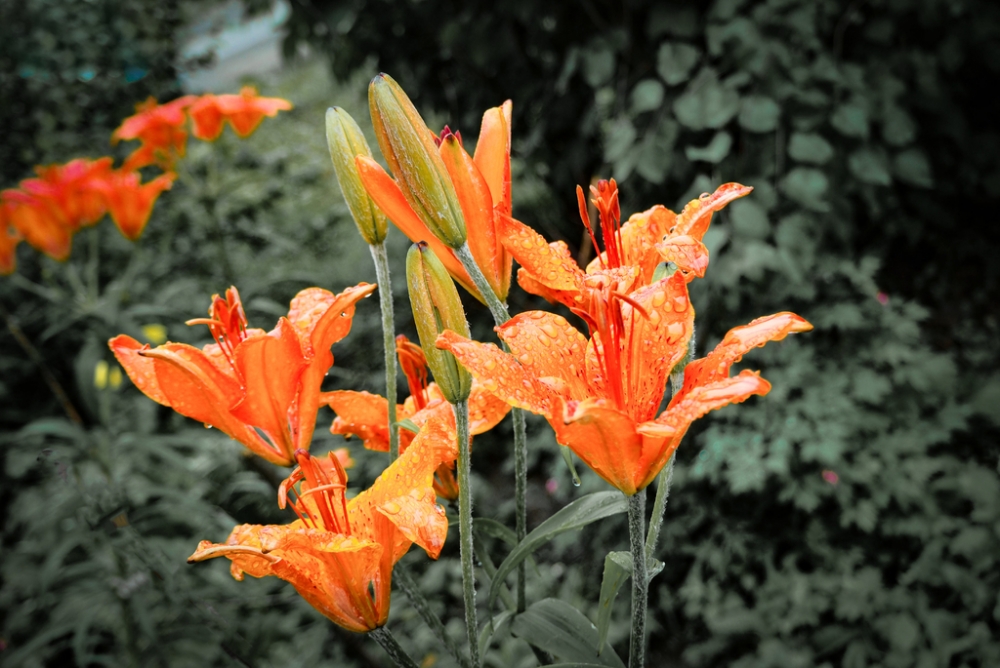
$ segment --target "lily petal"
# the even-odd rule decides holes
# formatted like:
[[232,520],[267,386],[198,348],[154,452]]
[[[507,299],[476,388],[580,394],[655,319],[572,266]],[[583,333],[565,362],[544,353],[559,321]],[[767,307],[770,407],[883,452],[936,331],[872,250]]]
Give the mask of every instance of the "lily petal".
[[689,235],[682,235],[678,236],[669,236],[655,246],[661,258],[666,261],[673,262],[685,275],[688,281],[696,277],[703,278],[709,262],[709,252],[702,242]]
[[727,183],[718,187],[714,193],[691,201],[685,207],[677,217],[673,234],[690,236],[699,241],[702,239],[710,224],[712,215],[723,208],[729,203],[750,193],[754,188],[735,183]]
[[509,346],[511,352],[527,373],[538,378],[554,377],[564,381],[569,398],[581,400],[590,394],[586,376],[585,353],[587,346],[587,338],[561,316],[543,311],[529,311],[517,315],[496,329],[500,338]]
[[560,419],[549,421],[555,431],[558,443],[569,447],[591,468],[602,478],[629,496],[637,492],[636,478],[640,471],[635,467],[643,448],[643,438],[636,430],[636,423],[631,417],[614,408],[603,399],[588,399],[581,402],[567,403],[565,416]]
[[565,243],[561,241],[547,243],[543,237],[528,226],[510,217],[501,216],[499,229],[502,243],[527,273],[536,281],[551,290],[562,291],[578,291],[583,287],[584,273],[577,264]]

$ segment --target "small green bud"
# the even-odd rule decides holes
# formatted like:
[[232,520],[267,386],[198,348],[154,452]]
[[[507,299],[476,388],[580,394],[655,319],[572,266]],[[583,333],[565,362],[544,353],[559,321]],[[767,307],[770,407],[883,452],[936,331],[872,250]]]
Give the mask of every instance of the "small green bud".
[[353,217],[364,240],[371,245],[377,245],[387,237],[387,218],[370,198],[362,183],[355,162],[355,155],[373,156],[360,128],[348,113],[339,107],[328,108],[326,115],[326,132],[329,150],[339,185]]
[[471,377],[450,352],[435,347],[436,338],[445,330],[452,330],[468,338],[471,334],[457,290],[447,271],[434,253],[424,242],[411,245],[406,262],[406,275],[412,310],[420,341],[427,363],[448,402],[455,403],[468,399],[471,389]]
[[431,232],[450,248],[459,248],[465,243],[467,236],[463,213],[456,192],[434,140],[434,136],[402,88],[387,74],[379,74],[371,82],[369,88],[369,103],[373,124],[380,148],[396,178],[405,199],[415,213]]

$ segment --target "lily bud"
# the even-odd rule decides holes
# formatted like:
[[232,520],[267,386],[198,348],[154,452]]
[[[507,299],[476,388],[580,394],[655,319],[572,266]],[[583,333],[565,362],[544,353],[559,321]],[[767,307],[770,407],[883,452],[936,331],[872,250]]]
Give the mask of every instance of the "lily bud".
[[387,237],[387,218],[371,199],[361,181],[354,157],[359,155],[371,158],[372,154],[362,132],[352,117],[344,110],[338,107],[328,108],[326,115],[326,132],[329,150],[339,185],[353,217],[364,240],[371,245],[377,245]]
[[431,232],[450,248],[460,248],[466,241],[467,235],[463,213],[454,187],[436,146],[433,135],[412,103],[400,86],[387,74],[380,74],[371,81],[369,88],[369,103],[373,124],[380,148],[398,182],[407,203]]
[[467,399],[470,395],[472,379],[469,373],[457,361],[451,352],[439,349],[434,345],[437,338],[444,330],[452,330],[469,339],[470,332],[457,290],[446,269],[427,244],[422,242],[412,245],[406,259],[406,275],[412,310],[422,348],[438,385],[449,402],[454,403]]

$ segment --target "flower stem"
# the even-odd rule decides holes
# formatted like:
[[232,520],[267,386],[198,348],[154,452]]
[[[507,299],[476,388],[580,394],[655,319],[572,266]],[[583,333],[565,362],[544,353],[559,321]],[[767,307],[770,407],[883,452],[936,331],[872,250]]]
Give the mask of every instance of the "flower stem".
[[472,492],[471,485],[469,406],[467,399],[453,404],[456,420],[459,453],[458,461],[460,549],[466,622],[472,668],[480,668],[480,659],[478,651],[478,628],[476,606],[475,576],[473,558]]
[[407,654],[386,626],[382,626],[370,631],[368,635],[378,642],[380,645],[400,668],[418,668],[418,664]]
[[[515,521],[517,538],[520,543],[525,537],[527,532],[526,513],[527,464],[526,424],[522,409],[513,408],[511,412],[514,430],[515,500],[516,516]],[[502,325],[511,319],[506,307],[495,293],[475,261],[467,242],[455,251],[457,256],[472,279],[477,288],[483,296],[498,326]],[[526,578],[526,565],[523,561],[517,568],[517,612],[523,612],[526,608],[525,582]]]
[[444,626],[440,619],[432,610],[429,603],[410,574],[407,568],[401,563],[397,563],[394,569],[393,576],[396,583],[407,596],[411,604],[441,643],[445,646],[448,651],[463,668],[469,668],[469,661],[460,651],[454,640],[448,635]]
[[641,490],[628,498],[628,517],[633,570],[632,575],[632,618],[629,661],[629,668],[644,668],[644,643],[648,588],[646,553],[644,541],[645,507],[645,490]]
[[653,558],[657,543],[669,494],[675,462],[675,455],[671,455],[667,465],[663,468],[658,476],[657,489],[645,545],[647,559]]
[[388,407],[389,444],[390,464],[399,457],[399,427],[397,423],[397,367],[396,360],[393,303],[387,254],[384,241],[369,246],[374,261],[379,292],[381,312],[385,362],[386,396]]

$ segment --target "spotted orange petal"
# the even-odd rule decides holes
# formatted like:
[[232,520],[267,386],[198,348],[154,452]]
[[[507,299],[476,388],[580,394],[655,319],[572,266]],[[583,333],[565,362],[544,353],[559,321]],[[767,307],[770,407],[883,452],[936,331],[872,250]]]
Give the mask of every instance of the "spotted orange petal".
[[[363,391],[334,391],[323,393],[320,398],[320,403],[327,405],[337,414],[331,427],[331,433],[348,436],[356,436],[362,439],[365,448],[383,452],[389,452],[388,403],[384,397]],[[401,420],[406,417],[397,413]]]
[[498,335],[509,347],[512,354],[528,374],[540,379],[553,378],[558,379],[557,386],[565,388],[565,396],[580,400],[590,395],[585,368],[586,337],[561,316],[543,311],[530,311],[519,314],[497,328]]
[[637,491],[636,480],[639,476],[638,463],[643,450],[643,438],[636,430],[636,423],[630,416],[612,407],[605,399],[588,399],[581,402],[571,402],[566,406],[566,415],[549,421],[555,431],[557,442],[569,447],[591,468],[602,478],[626,494],[631,495]]
[[560,241],[547,243],[543,237],[528,226],[510,217],[500,216],[499,230],[502,243],[521,266],[523,271],[531,275],[531,278],[553,291],[579,291],[583,286],[584,273],[573,258],[564,242]]
[[687,235],[701,241],[710,224],[712,215],[723,208],[729,203],[750,193],[753,188],[736,183],[727,183],[718,187],[714,193],[704,196],[689,202],[677,217],[674,229],[670,234]]
[[709,262],[709,253],[706,247],[699,241],[691,236],[685,235],[667,237],[655,247],[660,257],[665,261],[673,262],[684,274],[689,281],[696,276],[700,278],[704,276]]
[[513,406],[549,417],[556,415],[559,403],[560,393],[539,380],[519,363],[516,358],[502,351],[493,344],[485,344],[469,340],[450,330],[445,330],[436,341],[437,347],[450,351],[456,358],[482,385],[485,390],[494,394]]
[[156,375],[155,362],[153,358],[140,355],[140,351],[150,350],[150,345],[140,343],[132,337],[125,335],[119,335],[109,341],[109,346],[119,363],[125,370],[131,380],[146,396],[162,405],[170,407],[170,400],[160,388]]
[[487,181],[492,197],[493,206],[498,208],[499,212],[509,216],[511,212],[511,184],[510,161],[512,102],[508,99],[500,106],[489,109],[483,115],[480,132],[473,159]]
[[474,436],[488,431],[498,424],[507,414],[510,410],[510,405],[492,393],[486,390],[479,381],[474,381],[472,387],[469,399],[470,434]]

